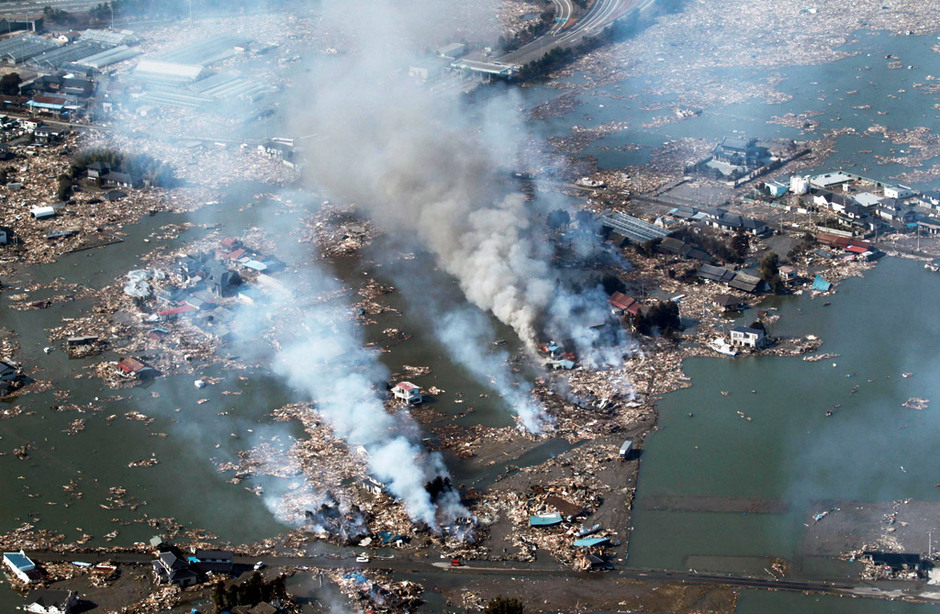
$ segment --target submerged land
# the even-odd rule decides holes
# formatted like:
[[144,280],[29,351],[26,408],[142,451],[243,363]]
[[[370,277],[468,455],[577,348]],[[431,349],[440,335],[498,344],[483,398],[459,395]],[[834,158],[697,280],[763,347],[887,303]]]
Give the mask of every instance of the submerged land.
[[[404,104],[392,125],[406,131],[444,106],[465,142],[442,149],[432,133],[415,142],[344,124],[350,147],[316,116],[321,70],[335,71],[337,92],[366,42],[356,27],[331,29],[330,13],[296,3],[228,12],[197,11],[190,19],[119,12],[114,31],[101,13],[46,14],[44,51],[25,58],[26,33],[5,36],[2,190],[0,210],[3,405],[0,409],[0,483],[10,502],[0,513],[2,551],[27,555],[38,567],[20,578],[11,557],[0,603],[11,608],[37,602],[36,588],[70,593],[99,611],[477,611],[499,596],[518,597],[529,611],[736,611],[740,592],[751,589],[932,602],[933,550],[920,544],[936,513],[932,500],[814,501],[804,548],[808,558],[851,565],[820,573],[773,553],[743,561],[701,556],[688,566],[646,568],[630,562],[637,488],[643,489],[646,439],[662,427],[657,407],[666,395],[695,384],[682,370],[689,357],[731,362],[790,356],[837,368],[824,327],[790,333],[784,300],[806,298],[828,307],[847,278],[863,277],[886,258],[907,258],[940,268],[937,116],[935,3],[807,8],[800,3],[595,3],[505,3],[483,18],[465,6],[421,48],[438,50],[388,72],[389,107]],[[455,55],[491,65],[534,40],[554,40],[607,4],[613,29],[515,77],[454,69]],[[679,491],[644,500],[645,509],[679,513],[786,515],[795,503],[761,495],[687,495]],[[495,207],[457,204],[448,218],[425,225],[438,200],[451,206],[450,176],[482,177]],[[97,67],[66,56],[73,26],[102,49],[128,57]],[[830,90],[821,85],[828,67],[856,61],[858,88]],[[765,118],[747,107],[794,99],[828,108],[789,109]],[[551,282],[505,298],[520,269]],[[910,39],[912,54],[857,52],[873,36],[885,47]],[[911,394],[904,410],[928,413],[931,399]],[[514,127],[496,138],[482,108]],[[887,74],[909,74],[912,84],[885,90]],[[479,163],[472,155],[509,141],[514,145]],[[535,304],[531,339],[519,320]],[[429,173],[402,168],[409,151]],[[454,255],[448,242],[482,237]],[[389,202],[373,202],[372,177]],[[749,424],[754,417],[742,406],[734,420]],[[839,419],[841,401],[819,409]],[[923,113],[894,123],[905,107]],[[408,209],[431,193],[430,206]],[[521,305],[504,318],[505,302]]]

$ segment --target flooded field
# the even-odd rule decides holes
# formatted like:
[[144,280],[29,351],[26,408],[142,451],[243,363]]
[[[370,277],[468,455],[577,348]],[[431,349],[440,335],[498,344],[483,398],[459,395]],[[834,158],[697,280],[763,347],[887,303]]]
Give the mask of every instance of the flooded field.
[[[668,395],[660,404],[660,430],[648,437],[641,470],[629,563],[634,566],[758,573],[773,556],[788,560],[796,577],[844,577],[858,572],[853,566],[822,563],[818,557],[838,556],[849,539],[833,539],[827,548],[816,542],[829,539],[827,521],[837,533],[858,534],[858,549],[888,529],[879,510],[859,526],[841,526],[838,512],[911,500],[928,505],[940,502],[937,473],[932,465],[921,460],[930,456],[939,419],[931,401],[923,411],[903,406],[910,398],[940,399],[935,348],[940,331],[931,315],[938,297],[938,277],[915,262],[887,258],[863,278],[845,280],[830,300],[790,297],[776,299],[781,317],[774,335],[817,334],[825,341],[820,351],[840,356],[811,363],[797,358],[690,359],[684,364],[694,386]],[[907,551],[927,552],[927,533],[940,530],[935,514],[901,529],[895,534]],[[689,505],[662,506],[663,497]],[[904,312],[904,320],[918,325],[900,325],[897,308]],[[904,295],[903,307],[885,308]]]
[[[818,169],[845,168],[883,181],[914,168],[929,168],[938,161],[934,158],[914,162],[910,168],[889,158],[910,156],[915,151],[908,144],[886,141],[880,132],[870,132],[869,127],[882,126],[893,132],[937,125],[938,115],[933,85],[940,72],[939,56],[930,48],[937,42],[934,36],[896,36],[889,33],[860,31],[844,50],[854,55],[822,66],[797,66],[780,71],[714,69],[711,79],[716,85],[728,80],[730,88],[745,82],[770,87],[783,101],[766,101],[757,96],[747,103],[700,109],[700,114],[677,122],[673,110],[683,106],[681,100],[665,91],[656,79],[647,77],[632,78],[609,85],[593,85],[576,75],[564,82],[574,88],[577,104],[573,110],[538,122],[547,136],[565,137],[574,126],[588,130],[612,122],[624,122],[626,126],[590,143],[580,154],[596,159],[598,168],[605,170],[648,164],[652,153],[668,141],[686,138],[700,139],[711,144],[734,132],[762,139],[816,140],[831,131],[838,131],[834,154]],[[528,106],[534,107],[558,96],[558,89],[536,87],[523,90]],[[796,127],[779,120],[789,114],[801,118]],[[936,181],[914,185],[923,190],[938,185]]]

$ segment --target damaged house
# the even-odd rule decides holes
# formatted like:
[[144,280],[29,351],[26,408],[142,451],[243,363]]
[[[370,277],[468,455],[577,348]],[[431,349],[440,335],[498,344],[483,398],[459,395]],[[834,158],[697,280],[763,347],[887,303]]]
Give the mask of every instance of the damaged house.
[[406,404],[415,405],[421,404],[424,400],[419,387],[410,382],[404,381],[397,384],[392,388],[392,392],[395,398],[401,402]]

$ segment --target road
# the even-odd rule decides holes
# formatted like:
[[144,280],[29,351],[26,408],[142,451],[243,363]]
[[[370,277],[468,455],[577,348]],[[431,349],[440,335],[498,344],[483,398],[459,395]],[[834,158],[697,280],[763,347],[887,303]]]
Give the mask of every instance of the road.
[[[385,557],[374,555],[369,563],[356,563],[355,558],[362,548],[350,549],[333,554],[315,555],[299,557],[265,556],[255,557],[236,557],[234,561],[236,566],[248,571],[258,561],[264,562],[267,569],[296,568],[328,569],[349,568],[373,569],[402,574],[420,575],[450,573],[482,578],[490,576],[510,574],[515,577],[542,578],[548,577],[597,582],[609,584],[612,579],[626,579],[648,583],[653,586],[668,583],[682,583],[702,585],[720,585],[741,588],[776,590],[883,599],[903,599],[911,601],[937,602],[939,594],[925,584],[906,582],[869,582],[860,580],[853,583],[806,581],[699,573],[694,570],[681,571],[635,568],[628,567],[598,572],[580,572],[560,567],[553,562],[536,566],[516,562],[468,561],[458,567],[452,566],[448,559],[434,559],[415,553],[397,551],[394,555]],[[154,556],[135,551],[119,552],[101,552],[90,550],[67,553],[51,551],[31,551],[26,554],[36,562],[59,562],[82,561],[92,563],[109,561],[118,564],[149,565]]]
[[574,11],[572,0],[554,0],[558,17],[562,17],[565,21],[558,22],[547,34],[516,50],[506,54],[496,60],[499,64],[520,66],[540,58],[546,53],[557,47],[570,47],[578,44],[584,37],[596,35],[609,25],[617,18],[635,9],[646,11],[656,0],[595,0],[588,10],[570,24]]
[[68,12],[91,9],[101,2],[101,0],[45,0],[41,1],[26,1],[6,2],[0,3],[0,15],[5,16],[21,16],[42,14],[45,7],[47,6]]

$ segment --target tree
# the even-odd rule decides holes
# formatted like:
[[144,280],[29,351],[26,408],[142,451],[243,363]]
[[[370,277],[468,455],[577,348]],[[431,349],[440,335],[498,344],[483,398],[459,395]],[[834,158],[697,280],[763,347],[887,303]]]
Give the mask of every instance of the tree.
[[58,188],[57,186],[56,198],[60,201],[66,201],[71,195],[73,186],[72,181],[67,174],[63,173],[58,176],[57,180]]
[[731,251],[739,260],[743,260],[747,255],[750,245],[749,238],[742,228],[738,228],[731,240]]
[[14,72],[3,75],[0,79],[0,93],[7,95],[19,95],[19,87],[22,82],[21,76],[15,72]]
[[224,582],[218,582],[213,585],[211,599],[217,611],[220,611],[224,609],[226,604],[225,597]]
[[524,614],[524,604],[519,598],[510,598],[500,595],[489,601],[483,611],[486,614]]
[[784,286],[779,274],[779,257],[775,252],[771,251],[764,255],[760,262],[759,271],[760,278],[768,284],[773,292],[777,293],[781,292]]

